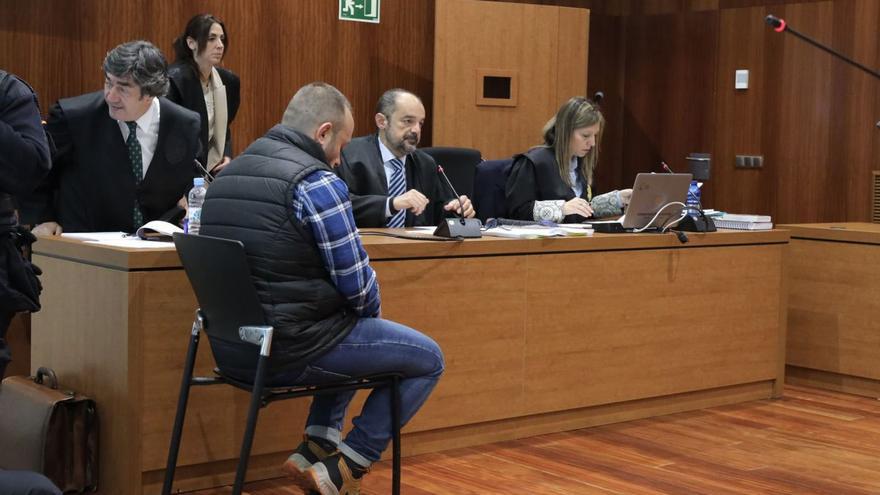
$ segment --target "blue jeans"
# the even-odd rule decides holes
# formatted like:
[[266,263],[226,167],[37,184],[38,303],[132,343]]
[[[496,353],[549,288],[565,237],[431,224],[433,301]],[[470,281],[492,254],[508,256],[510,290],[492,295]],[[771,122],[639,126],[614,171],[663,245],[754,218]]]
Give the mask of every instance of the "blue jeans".
[[[429,337],[404,325],[379,318],[361,318],[347,337],[326,354],[311,362],[302,372],[290,377],[293,382],[301,384],[319,384],[351,377],[392,372],[400,373],[401,423],[405,424],[413,417],[431,393],[444,370],[444,358],[438,345]],[[341,431],[347,408],[355,393],[351,391],[314,397],[306,426],[306,434],[323,438],[338,444],[341,452],[361,465],[367,466],[378,460],[390,441],[392,433],[391,421],[390,388],[382,387],[371,391],[360,414],[353,421],[354,426],[343,442],[339,443]],[[275,380],[284,381],[285,377],[275,377]]]
[[7,495],[61,495],[62,493],[50,480],[41,474],[35,472],[25,471],[9,471],[0,469],[0,493]]

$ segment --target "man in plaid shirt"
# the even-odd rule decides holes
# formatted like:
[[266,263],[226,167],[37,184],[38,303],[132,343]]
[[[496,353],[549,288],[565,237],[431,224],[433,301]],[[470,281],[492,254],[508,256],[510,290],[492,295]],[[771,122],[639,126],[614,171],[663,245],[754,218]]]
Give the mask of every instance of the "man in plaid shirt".
[[[354,125],[349,101],[334,87],[321,82],[303,86],[290,102],[280,123],[231,162],[210,186],[202,213],[201,234],[237,239],[244,243],[259,296],[270,324],[276,329],[273,356],[275,368],[267,379],[271,384],[318,384],[339,379],[392,372],[400,373],[401,421],[406,424],[426,400],[444,371],[443,353],[432,339],[404,325],[382,319],[378,282],[355,226],[347,185],[330,168],[339,166],[341,149],[350,141]],[[284,464],[284,470],[303,488],[323,494],[359,494],[360,480],[389,444],[392,433],[389,388],[373,389],[345,439],[340,439],[345,413],[355,391],[314,397],[302,442]]]

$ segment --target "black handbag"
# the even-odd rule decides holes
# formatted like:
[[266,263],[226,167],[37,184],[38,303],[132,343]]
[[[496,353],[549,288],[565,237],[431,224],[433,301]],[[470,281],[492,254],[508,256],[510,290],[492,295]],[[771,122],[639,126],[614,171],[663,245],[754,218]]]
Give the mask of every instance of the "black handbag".
[[65,493],[83,493],[97,490],[98,477],[98,420],[94,400],[72,392],[59,390],[54,370],[40,367],[34,377],[15,376],[4,379],[0,387],[0,438],[3,446],[0,450],[0,469],[36,471],[43,474]]

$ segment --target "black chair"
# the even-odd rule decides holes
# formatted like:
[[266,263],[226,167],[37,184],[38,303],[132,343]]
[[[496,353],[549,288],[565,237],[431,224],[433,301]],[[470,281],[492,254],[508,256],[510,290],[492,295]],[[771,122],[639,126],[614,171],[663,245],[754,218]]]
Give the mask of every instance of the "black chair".
[[[195,292],[199,305],[192,327],[168,457],[162,494],[170,495],[175,471],[190,387],[196,385],[226,384],[251,392],[251,400],[233,490],[233,495],[240,495],[243,486],[259,410],[273,401],[352,390],[391,387],[393,443],[392,491],[396,495],[400,493],[400,418],[399,375],[391,374],[366,377],[317,386],[297,386],[269,387],[265,385],[272,347],[273,328],[267,325],[252,279],[243,244],[237,241],[211,237],[175,233],[174,241],[185,271]],[[193,372],[200,335],[203,330],[215,352],[216,376],[194,377]],[[253,362],[255,377],[252,382],[234,378],[225,373],[223,359],[236,363]],[[219,347],[223,352],[217,353]]]
[[[428,147],[419,149],[433,157],[435,162],[442,166],[458,194],[473,198],[474,186],[474,178],[476,167],[482,160],[480,151],[475,149],[452,147]],[[449,190],[442,178],[444,190]]]
[[497,160],[487,160],[476,166],[473,201],[477,216],[484,224],[488,218],[502,218],[507,216],[507,212],[505,192],[506,184],[513,162],[513,158]]

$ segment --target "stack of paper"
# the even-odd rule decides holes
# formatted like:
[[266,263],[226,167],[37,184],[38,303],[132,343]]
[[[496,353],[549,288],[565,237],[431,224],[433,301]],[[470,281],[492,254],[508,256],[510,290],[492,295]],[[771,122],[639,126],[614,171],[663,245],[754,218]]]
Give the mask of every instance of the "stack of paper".
[[735,214],[723,213],[725,214],[713,218],[715,225],[719,228],[743,230],[771,230],[773,226],[771,217],[766,215],[755,215]]

